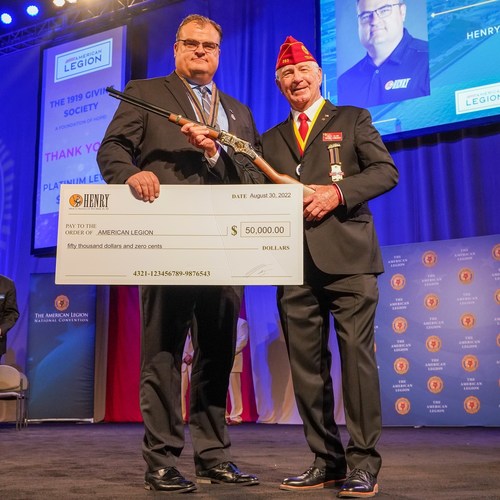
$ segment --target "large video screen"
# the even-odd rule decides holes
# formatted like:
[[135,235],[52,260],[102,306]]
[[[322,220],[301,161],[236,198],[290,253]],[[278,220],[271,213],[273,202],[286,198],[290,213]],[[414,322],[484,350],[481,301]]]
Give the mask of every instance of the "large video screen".
[[118,105],[117,100],[111,98],[105,90],[107,86],[124,87],[126,58],[126,27],[122,26],[107,31],[45,49],[43,55],[42,88],[40,111],[39,144],[33,248],[34,253],[52,253],[56,248],[59,205],[59,189],[61,184],[83,184],[104,183],[96,161],[96,153],[106,129]]
[[370,109],[375,125],[386,140],[395,139],[458,126],[466,122],[475,123],[493,121],[500,113],[500,0],[473,1],[459,0],[407,0],[403,3],[392,0],[320,0],[321,63],[324,74],[322,91],[325,97],[339,105],[355,105]]

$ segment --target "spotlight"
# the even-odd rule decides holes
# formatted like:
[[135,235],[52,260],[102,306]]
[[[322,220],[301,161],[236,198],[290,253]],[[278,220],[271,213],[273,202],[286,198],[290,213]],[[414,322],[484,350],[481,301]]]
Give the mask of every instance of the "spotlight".
[[0,21],[4,24],[8,25],[12,23],[13,19],[11,15],[7,13],[2,13],[0,16]]
[[26,9],[26,11],[28,15],[33,17],[38,15],[39,13],[39,8],[35,5],[29,5]]
[[74,4],[77,3],[78,0],[53,0],[53,4],[57,7],[61,7],[65,5],[66,3],[70,4]]

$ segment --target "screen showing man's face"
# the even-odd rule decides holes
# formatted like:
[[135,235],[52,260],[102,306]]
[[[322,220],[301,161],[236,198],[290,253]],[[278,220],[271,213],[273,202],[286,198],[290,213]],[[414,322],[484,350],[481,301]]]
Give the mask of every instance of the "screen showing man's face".
[[404,21],[406,13],[406,6],[392,0],[360,0],[357,5],[358,21],[358,31],[361,44],[370,52],[374,50],[384,49],[385,52],[389,48],[394,49],[402,38],[403,32]]

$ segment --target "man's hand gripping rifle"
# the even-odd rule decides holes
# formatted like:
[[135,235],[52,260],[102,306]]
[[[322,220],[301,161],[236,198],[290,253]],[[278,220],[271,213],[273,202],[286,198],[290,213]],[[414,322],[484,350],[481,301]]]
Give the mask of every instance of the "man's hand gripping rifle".
[[[260,156],[255,152],[250,143],[241,139],[234,135],[227,132],[218,130],[207,125],[209,132],[209,136],[223,145],[231,147],[236,152],[244,155],[251,160],[253,164],[263,172],[273,183],[280,184],[301,184],[303,187],[303,192],[304,196],[308,196],[314,192],[314,190],[288,175],[279,173],[275,170]],[[166,118],[171,122],[181,126],[187,123],[199,123],[191,120],[135,97],[118,91],[111,87],[107,87],[106,91],[113,97],[151,112]]]

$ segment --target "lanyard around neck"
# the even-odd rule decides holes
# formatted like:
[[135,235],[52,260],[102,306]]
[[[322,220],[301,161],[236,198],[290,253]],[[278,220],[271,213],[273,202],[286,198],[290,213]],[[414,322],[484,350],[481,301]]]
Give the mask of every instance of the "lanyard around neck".
[[200,85],[193,88],[189,82],[182,76],[178,75],[181,80],[184,84],[200,122],[215,128],[217,128],[217,122],[220,99],[218,90],[214,82],[212,82],[212,90],[211,94],[212,96],[210,104],[210,113],[207,115],[203,109],[203,106],[201,102],[201,96],[194,91],[194,88],[198,88],[203,87]]

